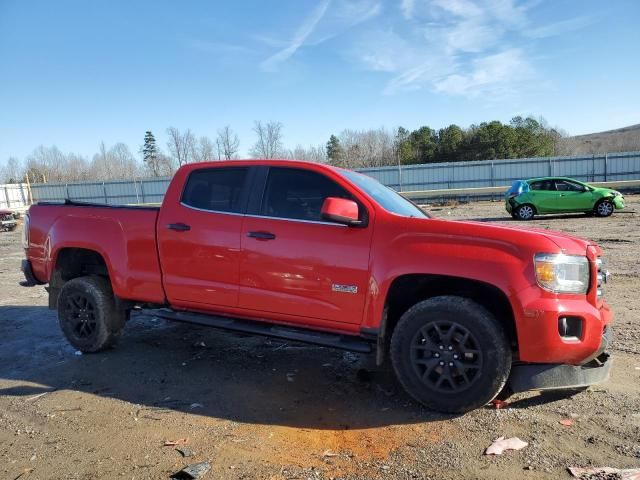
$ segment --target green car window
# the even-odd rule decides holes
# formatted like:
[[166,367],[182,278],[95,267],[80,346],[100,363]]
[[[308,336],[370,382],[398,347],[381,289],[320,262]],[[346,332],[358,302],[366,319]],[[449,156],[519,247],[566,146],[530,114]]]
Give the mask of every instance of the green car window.
[[534,182],[530,184],[530,188],[531,190],[540,191],[555,191],[556,189],[553,181],[551,180],[544,180],[540,181]]
[[572,182],[565,180],[556,180],[555,184],[558,191],[567,191],[584,192],[586,189],[582,185]]

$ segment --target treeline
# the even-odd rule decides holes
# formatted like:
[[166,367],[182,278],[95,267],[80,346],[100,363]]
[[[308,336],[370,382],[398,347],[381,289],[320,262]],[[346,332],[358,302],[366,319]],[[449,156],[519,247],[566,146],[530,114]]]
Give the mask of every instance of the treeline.
[[365,131],[345,130],[338,135],[332,135],[327,143],[327,156],[331,164],[351,168],[405,164],[403,165],[442,162],[554,156],[556,146],[562,135],[558,130],[548,127],[544,121],[532,118],[514,117],[508,125],[498,121],[486,122],[464,129],[455,124],[438,130],[425,126],[412,131],[400,127],[391,132],[384,128]]
[[[22,161],[15,157],[10,157],[4,166],[0,165],[0,183],[18,183],[28,181],[32,183],[97,181],[143,177],[171,176],[182,164],[210,160],[238,159],[240,149],[240,142],[238,136],[228,125],[217,131],[217,135],[213,139],[207,136],[197,136],[189,129],[183,130],[173,127],[166,129],[167,141],[165,150],[156,143],[155,135],[150,131],[145,132],[140,149],[134,154],[124,142],[109,146],[101,142],[96,153],[89,158],[76,153],[65,153],[55,146],[39,146]],[[279,122],[265,122],[255,121],[253,130],[256,136],[255,142],[249,149],[250,155],[255,158],[284,158],[323,162],[327,162],[326,151],[324,145],[306,147],[299,145],[292,149],[285,149],[283,142],[283,125]]]
[[[284,144],[283,125],[279,122],[254,122],[255,141],[247,150],[251,158],[280,158],[324,162],[348,168],[361,168],[402,164],[407,165],[425,163],[571,155],[569,137],[548,126],[544,120],[517,116],[506,124],[497,121],[485,122],[465,128],[455,125],[437,130],[424,126],[411,131],[401,127],[391,130],[383,128],[361,131],[348,129],[330,137],[326,144],[317,146],[286,148]],[[141,138],[141,146],[135,154],[123,142],[108,146],[101,142],[91,159],[75,153],[64,153],[54,146],[40,146],[22,161],[12,156],[0,170],[0,183],[20,182],[27,180],[33,183],[50,182],[96,181],[151,176],[168,176],[185,163],[209,160],[237,159],[240,154],[240,140],[231,127],[226,126],[218,130],[214,138],[195,135],[190,129],[182,130],[172,127],[166,130],[167,140],[165,150],[157,144],[154,134],[148,130]]]

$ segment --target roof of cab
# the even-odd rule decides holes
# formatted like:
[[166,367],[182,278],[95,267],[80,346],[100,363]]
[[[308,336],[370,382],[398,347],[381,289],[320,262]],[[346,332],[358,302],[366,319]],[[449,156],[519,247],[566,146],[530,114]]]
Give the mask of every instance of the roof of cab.
[[231,166],[298,166],[309,167],[312,169],[323,169],[336,171],[343,170],[342,168],[333,166],[323,163],[313,162],[300,160],[280,159],[239,159],[235,160],[231,160],[209,161],[185,164],[179,168],[184,169],[215,168]]

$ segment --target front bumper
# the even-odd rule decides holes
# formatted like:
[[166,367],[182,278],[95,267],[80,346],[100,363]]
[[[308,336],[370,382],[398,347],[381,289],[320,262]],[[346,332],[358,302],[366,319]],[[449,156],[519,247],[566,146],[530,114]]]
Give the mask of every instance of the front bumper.
[[613,202],[616,209],[622,209],[625,207],[624,198],[623,196],[616,196],[613,198]]
[[[517,293],[521,304],[514,305],[515,311],[518,346],[518,360],[522,362],[542,364],[563,364],[580,365],[585,363],[599,351],[606,328],[611,322],[613,315],[606,301],[598,301],[596,306],[588,298],[595,295],[595,287],[586,296],[565,294],[553,294],[542,291],[538,286],[531,286]],[[564,336],[559,329],[562,317],[579,319],[580,331],[571,336]]]
[[586,364],[578,366],[563,364],[528,364],[514,365],[507,385],[513,393],[534,390],[574,389],[586,387],[606,381],[609,377],[612,360],[608,353],[604,352]]

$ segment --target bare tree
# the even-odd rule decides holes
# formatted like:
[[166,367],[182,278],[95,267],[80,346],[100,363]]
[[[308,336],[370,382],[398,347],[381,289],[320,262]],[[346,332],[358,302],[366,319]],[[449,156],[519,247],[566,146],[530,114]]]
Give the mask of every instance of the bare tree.
[[328,161],[325,145],[311,146],[305,149],[302,145],[298,145],[292,150],[288,150],[283,156],[288,159],[299,160],[321,163],[325,163]]
[[239,147],[239,141],[238,137],[228,125],[218,130],[216,142],[219,150],[220,157],[228,160],[237,158]]
[[171,127],[166,130],[169,137],[167,144],[171,157],[177,161],[178,167],[179,167],[194,160],[194,154],[196,146],[196,139],[188,128],[183,134],[178,128]]
[[126,144],[119,142],[114,145],[109,151],[109,156],[113,167],[114,175],[118,176],[114,178],[133,178],[140,174],[140,166]]
[[0,168],[0,183],[21,183],[24,176],[24,168],[19,160],[15,157],[9,157],[4,167]]
[[70,180],[69,172],[66,166],[67,157],[55,146],[47,147],[40,145],[26,159],[26,165],[29,175],[33,182],[60,182]]
[[209,137],[201,136],[194,148],[194,161],[209,161],[214,159],[216,155],[215,148],[213,143]]
[[253,129],[258,137],[257,141],[251,149],[250,153],[253,157],[265,159],[274,158],[283,155],[282,133],[283,123],[273,121],[263,124],[259,121],[256,121]]
[[339,136],[339,141],[342,148],[342,165],[348,168],[358,168],[389,165],[394,165],[397,161],[394,152],[394,135],[382,126],[381,128],[374,130],[359,131],[346,129],[342,131]]

